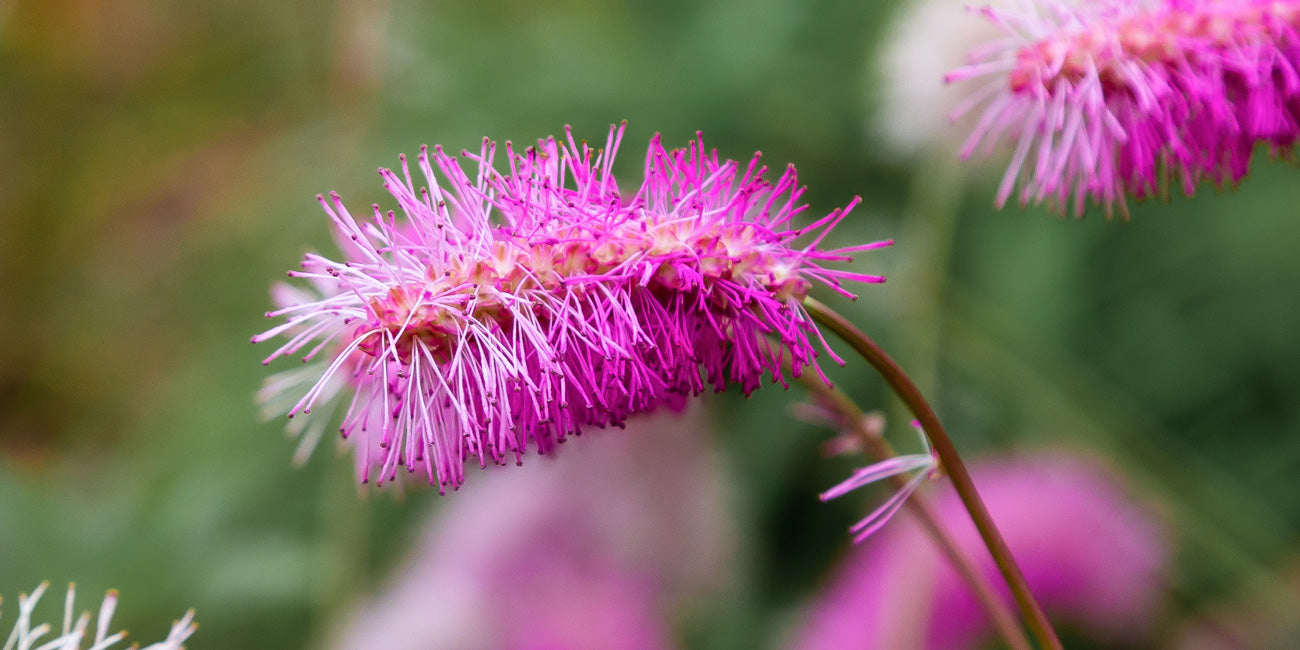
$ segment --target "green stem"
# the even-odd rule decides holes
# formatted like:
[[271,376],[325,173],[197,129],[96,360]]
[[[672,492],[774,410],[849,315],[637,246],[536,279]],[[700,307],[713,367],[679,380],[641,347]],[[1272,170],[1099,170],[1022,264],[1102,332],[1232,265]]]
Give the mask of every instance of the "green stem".
[[[988,578],[962,552],[944,527],[927,499],[921,493],[915,493],[904,505],[918,519],[924,531],[971,589],[978,602],[990,617],[991,624],[1012,650],[1031,650],[1032,646],[1012,613],[998,595]],[[875,460],[880,461],[898,456],[895,451],[868,423],[868,417],[849,396],[808,373],[800,375],[801,382],[845,419],[853,433]],[[904,489],[908,480],[901,476],[892,476],[888,480],[895,489]]]
[[804,305],[814,320],[828,328],[847,343],[877,370],[918,420],[989,551],[1008,585],[1027,624],[1039,645],[1045,649],[1060,650],[1062,646],[1045,614],[1033,597],[1020,570],[982,501],[955,447],[927,401],[904,371],[873,340],[842,316],[811,297],[804,299]]

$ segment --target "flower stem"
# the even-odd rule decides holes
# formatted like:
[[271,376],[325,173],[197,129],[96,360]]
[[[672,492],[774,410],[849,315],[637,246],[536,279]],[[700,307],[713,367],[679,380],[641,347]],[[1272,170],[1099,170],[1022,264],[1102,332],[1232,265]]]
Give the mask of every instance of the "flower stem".
[[993,522],[952,442],[927,401],[901,367],[870,338],[842,316],[817,300],[810,297],[804,299],[804,306],[815,320],[829,329],[848,344],[876,369],[919,421],[989,551],[1011,590],[1026,623],[1037,642],[1043,649],[1060,650],[1062,646],[1045,614],[1032,595],[1004,540]]
[[[988,615],[994,628],[1012,650],[1031,650],[1031,645],[1019,623],[983,572],[977,569],[961,550],[941,523],[928,500],[921,493],[914,493],[905,504],[921,524],[923,530],[971,589],[978,602]],[[849,396],[808,373],[804,373],[800,379],[805,386],[839,414],[869,454],[878,462],[897,456],[891,445],[868,424],[868,417]],[[908,481],[904,477],[895,475],[887,479],[895,489],[903,489]]]

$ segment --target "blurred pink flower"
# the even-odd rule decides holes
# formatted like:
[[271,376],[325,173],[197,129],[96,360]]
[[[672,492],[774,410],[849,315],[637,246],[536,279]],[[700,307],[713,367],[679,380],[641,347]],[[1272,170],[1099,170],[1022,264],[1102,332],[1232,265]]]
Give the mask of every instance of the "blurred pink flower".
[[[1117,479],[1094,461],[1059,453],[1023,458],[976,462],[971,469],[982,496],[1025,575],[1030,587],[1055,623],[1070,623],[1102,642],[1139,642],[1152,623],[1161,592],[1161,576],[1168,558],[1168,545],[1153,512],[1125,496]],[[852,548],[798,632],[796,648],[939,648],[947,650],[978,647],[990,632],[985,616],[966,586],[910,517],[904,517],[859,547]],[[961,549],[999,585],[996,569],[956,496],[945,483],[934,504]]]
[[[253,338],[255,343],[284,335],[288,340],[265,360],[306,351],[304,362],[324,353],[328,360],[308,369],[283,373],[268,381],[263,399],[291,417],[345,402],[342,436],[364,438],[357,445],[359,480],[391,481],[401,466],[441,486],[460,486],[466,461],[476,457],[481,465],[520,462],[528,447],[545,454],[568,436],[592,427],[621,426],[630,415],[681,405],[685,397],[737,383],[748,395],[766,376],[782,381],[782,357],[788,358],[794,375],[817,363],[813,340],[821,337],[800,302],[815,281],[850,296],[840,281],[880,282],[882,277],[821,267],[821,263],[850,261],[850,254],[887,245],[888,241],[824,251],[817,247],[858,201],[800,228],[792,220],[805,209],[792,165],[771,184],[757,155],[746,164],[721,160],[697,138],[684,149],[668,151],[653,137],[635,194],[623,196],[611,170],[624,128],[611,128],[603,150],[548,138],[520,153],[506,142],[508,176],[494,169],[496,145],[485,139],[479,154],[462,153],[478,165],[472,176],[438,147],[417,157],[427,187],[416,188],[404,157],[400,173],[379,171],[407,218],[374,207],[372,220],[354,220],[336,194],[319,200],[345,244],[343,262],[312,253],[290,277],[308,280],[310,287],[282,285],[274,291],[279,308],[266,315],[285,321]],[[319,438],[322,423],[306,439]]]
[[733,544],[727,501],[700,414],[693,408],[682,414],[664,413],[630,420],[627,432],[596,433],[591,440],[525,472],[488,472],[473,489],[441,505],[424,537],[385,591],[363,606],[335,639],[333,647],[406,649],[443,648],[673,648],[674,614],[718,593],[729,570]]
[[947,75],[948,82],[982,77],[987,82],[957,113],[982,105],[982,115],[961,154],[969,157],[983,141],[989,149],[1005,134],[1016,146],[996,199],[1000,207],[1019,181],[1021,204],[1048,200],[1064,213],[1070,206],[1081,215],[1089,198],[1110,210],[1116,203],[1123,211],[1126,194],[1139,198],[1164,194],[1176,183],[1190,196],[1199,182],[1210,181],[1219,186],[1237,183],[1246,175],[1255,145],[1263,142],[1273,153],[1292,158],[1300,127],[1300,0],[1024,0],[1017,9],[985,8],[981,10],[1006,36],[972,51],[970,64]]

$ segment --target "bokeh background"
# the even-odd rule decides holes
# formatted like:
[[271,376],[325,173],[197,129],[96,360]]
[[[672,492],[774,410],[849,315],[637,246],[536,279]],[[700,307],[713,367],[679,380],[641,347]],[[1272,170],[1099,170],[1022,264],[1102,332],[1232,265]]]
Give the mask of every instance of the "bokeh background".
[[[890,276],[887,285],[864,288],[857,303],[835,302],[914,371],[964,452],[972,457],[1066,448],[1101,460],[1166,533],[1172,559],[1160,574],[1161,603],[1141,644],[1183,645],[1193,627],[1224,643],[1263,644],[1300,635],[1300,254],[1300,171],[1262,155],[1241,187],[1131,206],[1131,220],[1061,218],[1042,208],[991,207],[1000,160],[957,164],[942,140],[902,156],[879,134],[890,131],[879,49],[893,34],[897,2],[766,0],[623,2],[120,2],[0,1],[0,593],[8,600],[42,581],[77,581],[84,608],[109,586],[123,593],[117,621],[141,641],[156,639],[187,606],[199,610],[195,648],[293,648],[325,645],[355,606],[384,590],[439,509],[494,477],[474,475],[460,494],[443,497],[428,489],[357,490],[350,459],[326,443],[299,469],[281,420],[264,422],[253,401],[270,348],[248,345],[249,336],[264,329],[269,287],[309,249],[334,250],[315,194],[337,189],[351,206],[390,205],[373,171],[426,144],[475,149],[482,136],[525,143],[572,125],[577,136],[600,141],[611,122],[629,121],[620,170],[630,179],[639,168],[641,146],[654,133],[682,145],[700,129],[723,156],[744,159],[757,149],[773,167],[796,163],[814,215],[863,197],[837,235],[842,243],[895,237],[896,247],[860,256],[855,267]],[[850,547],[845,528],[883,495],[869,491],[826,505],[815,497],[861,463],[820,452],[833,432],[789,415],[803,394],[770,388],[752,396],[711,395],[703,434],[730,497],[715,525],[734,531],[735,550],[714,595],[672,615],[665,637],[686,647],[772,647],[790,638]],[[893,416],[889,435],[901,448],[916,448],[902,413],[863,364],[852,362],[834,376],[862,404]],[[1082,628],[1066,633],[1076,644],[1102,644]]]

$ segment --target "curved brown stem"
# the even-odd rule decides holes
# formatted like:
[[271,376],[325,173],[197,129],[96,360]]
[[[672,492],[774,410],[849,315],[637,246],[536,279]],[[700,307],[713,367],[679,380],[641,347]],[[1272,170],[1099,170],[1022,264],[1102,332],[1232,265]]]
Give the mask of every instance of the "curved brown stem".
[[[1031,650],[1032,646],[1018,622],[987,578],[958,547],[948,532],[942,525],[928,500],[921,493],[914,493],[904,505],[920,522],[923,530],[971,589],[978,602],[989,616],[991,624],[1012,650]],[[898,456],[892,446],[867,424],[868,417],[849,396],[808,373],[800,375],[800,381],[847,421],[851,430],[870,456],[879,461]],[[887,479],[895,489],[903,489],[908,481],[904,477],[895,475]]]
[[904,371],[873,340],[842,316],[817,300],[810,297],[804,299],[804,305],[813,319],[833,332],[874,367],[919,421],[942,465],[1005,580],[1010,588],[1025,621],[1038,644],[1045,649],[1060,650],[1062,646],[1045,614],[1031,593],[1020,570],[982,501],[955,447],[927,401]]

